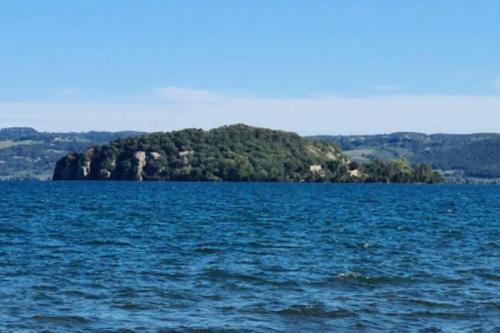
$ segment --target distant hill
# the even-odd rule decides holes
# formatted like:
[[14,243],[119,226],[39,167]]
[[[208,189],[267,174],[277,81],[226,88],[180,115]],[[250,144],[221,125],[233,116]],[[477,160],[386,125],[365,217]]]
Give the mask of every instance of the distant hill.
[[500,178],[500,134],[487,133],[462,135],[452,134],[435,134],[429,135],[418,133],[394,133],[385,135],[324,136],[316,136],[312,138],[339,143],[349,157],[360,162],[376,159],[386,160],[396,158],[406,158],[412,163],[429,162],[434,168],[442,170],[447,174],[454,177]]
[[71,153],[58,161],[54,173],[53,180],[131,180],[248,181],[311,182],[427,182],[431,183],[442,181],[440,175],[432,171],[430,166],[424,164],[412,167],[404,160],[384,162],[378,161],[361,165],[350,160],[343,154],[340,147],[336,143],[302,138],[294,133],[248,126],[240,124],[204,131],[200,129],[188,129],[166,133],[154,133],[126,139],[120,139],[105,145],[93,146],[79,153]]
[[116,139],[138,135],[143,133],[130,131],[118,132],[100,132],[72,133],[57,133],[39,132],[32,128],[19,127],[17,128],[10,128],[0,129],[0,180],[15,179],[35,179],[46,180],[51,178],[56,161],[71,151],[80,151],[91,145],[99,144],[103,144]]

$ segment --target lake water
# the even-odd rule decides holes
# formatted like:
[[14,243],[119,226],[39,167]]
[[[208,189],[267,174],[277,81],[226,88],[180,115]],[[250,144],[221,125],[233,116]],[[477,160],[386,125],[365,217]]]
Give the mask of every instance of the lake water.
[[0,332],[356,332],[500,332],[500,187],[463,185],[376,185],[224,183],[9,182],[0,184]]

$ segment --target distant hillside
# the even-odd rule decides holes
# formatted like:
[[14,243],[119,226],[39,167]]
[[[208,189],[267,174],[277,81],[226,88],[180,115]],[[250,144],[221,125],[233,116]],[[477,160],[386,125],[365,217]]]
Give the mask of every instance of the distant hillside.
[[362,162],[378,158],[384,160],[396,158],[406,158],[412,163],[428,162],[436,169],[448,171],[449,175],[484,178],[500,178],[500,134],[471,134],[467,135],[445,134],[437,134],[429,135],[418,133],[394,133],[385,135],[325,136],[315,136],[314,138],[332,142],[337,142],[348,156],[353,159]]
[[39,132],[34,129],[21,127],[19,128],[10,128],[0,129],[0,180],[13,179],[40,179],[44,180],[48,179],[52,176],[55,163],[59,159],[71,151],[77,151],[82,150],[91,145],[98,144],[103,144],[119,138],[124,138],[141,134],[142,133],[128,131],[115,133],[105,132],[67,133],[55,133]]
[[295,133],[259,128],[238,124],[205,131],[198,129],[188,129],[166,133],[154,133],[132,138],[118,140],[106,145],[93,146],[80,153],[71,153],[58,161],[54,173],[53,180],[139,180],[242,181],[327,182],[425,182],[432,183],[442,181],[440,175],[432,171],[429,165],[424,164],[413,167],[403,160],[384,162],[378,161],[364,165],[353,163],[342,153],[340,147],[335,143],[302,138]]

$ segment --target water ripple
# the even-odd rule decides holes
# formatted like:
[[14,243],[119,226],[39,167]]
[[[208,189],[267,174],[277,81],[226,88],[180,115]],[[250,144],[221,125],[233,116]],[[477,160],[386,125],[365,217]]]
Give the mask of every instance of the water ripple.
[[70,182],[50,183],[0,183],[0,332],[103,332],[108,333],[165,332],[494,332],[500,329],[500,306],[498,300],[500,285],[500,186],[464,186],[297,184]]

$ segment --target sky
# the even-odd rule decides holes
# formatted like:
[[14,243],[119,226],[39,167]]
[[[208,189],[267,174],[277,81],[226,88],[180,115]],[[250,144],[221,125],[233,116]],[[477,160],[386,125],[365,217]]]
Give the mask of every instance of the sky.
[[402,131],[466,133],[477,132],[500,132],[500,4],[498,0],[410,0],[406,1],[372,0],[225,0],[145,0],[141,1],[113,0],[0,0],[0,127],[27,126],[46,131],[124,130],[165,131],[190,127],[211,128],[226,124],[239,123],[294,131],[304,134],[364,134]]

